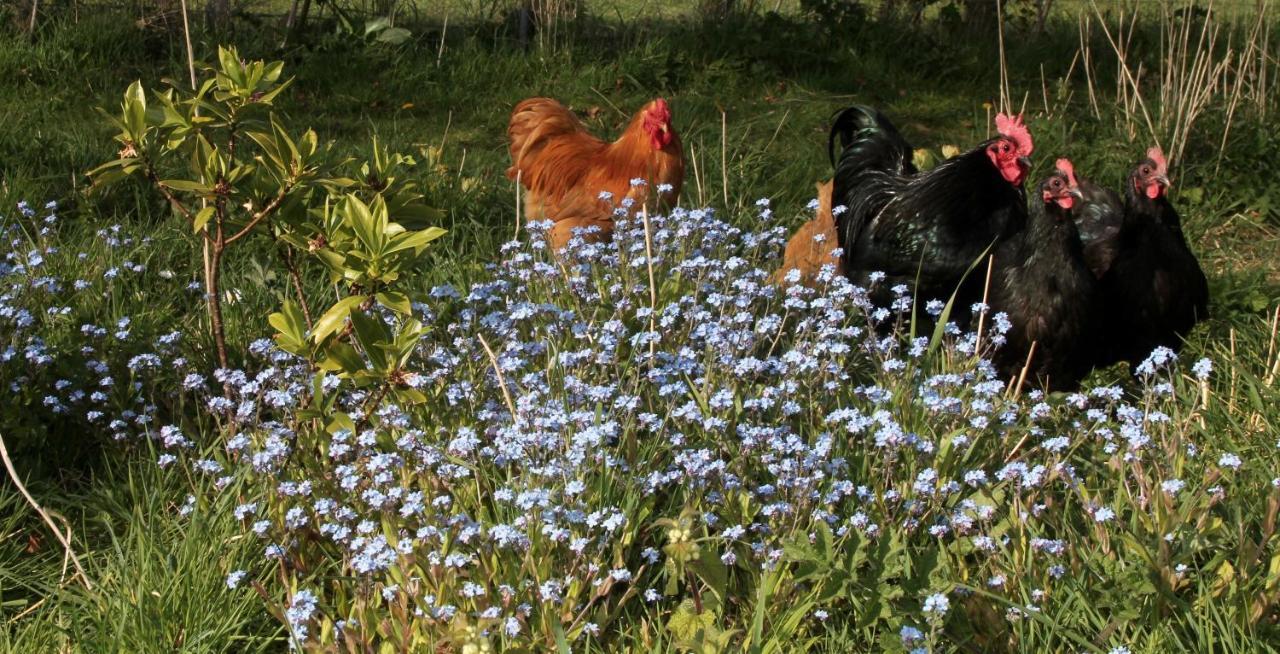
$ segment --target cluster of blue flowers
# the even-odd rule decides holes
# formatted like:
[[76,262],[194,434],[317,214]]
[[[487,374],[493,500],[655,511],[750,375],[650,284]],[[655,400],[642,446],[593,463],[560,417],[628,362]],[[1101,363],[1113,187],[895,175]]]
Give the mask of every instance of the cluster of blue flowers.
[[[163,333],[113,367],[99,352],[137,338],[127,316],[77,329],[89,378],[51,384],[49,410],[71,412],[118,438],[141,432],[158,443],[161,466],[184,465],[218,489],[243,481],[234,517],[261,544],[264,566],[294,579],[279,607],[295,645],[379,639],[377,625],[392,618],[412,632],[479,644],[542,644],[558,631],[573,639],[600,639],[619,626],[598,624],[601,610],[670,611],[695,590],[672,561],[677,546],[710,551],[722,567],[747,580],[793,563],[793,544],[815,543],[825,532],[846,548],[888,539],[918,550],[944,551],[964,565],[893,601],[892,628],[907,649],[929,650],[961,599],[980,591],[1006,597],[1010,622],[1043,609],[1082,566],[1079,547],[1113,549],[1108,533],[1154,507],[1213,506],[1225,497],[1243,458],[1198,442],[1171,419],[1183,383],[1207,383],[1213,366],[1205,359],[1179,380],[1174,353],[1160,350],[1141,366],[1138,396],[1111,385],[1053,398],[1000,380],[987,357],[1009,327],[1001,315],[987,316],[985,334],[946,324],[938,341],[911,334],[912,297],[898,287],[891,307],[872,306],[868,293],[827,268],[814,287],[772,283],[770,269],[787,236],[762,200],[753,231],[733,226],[709,210],[676,209],[665,215],[621,215],[611,243],[576,237],[566,253],[546,252],[544,222],[528,225],[529,241],[506,244],[503,259],[467,288],[436,286],[413,304],[416,319],[434,327],[413,354],[401,379],[429,399],[409,406],[278,349],[266,338],[250,345],[251,370],[198,370],[181,358],[182,333]],[[40,279],[41,262],[51,253],[11,233],[1,275],[0,331],[10,344],[3,357],[37,369],[69,354],[40,340],[26,297],[55,288],[102,294],[98,281]],[[1155,520],[1184,575],[1200,561],[1194,525]],[[154,398],[161,379],[173,407],[192,399],[221,435],[191,433],[179,411],[158,419]],[[230,590],[264,574],[236,569],[226,579]],[[848,606],[818,606],[811,618],[821,624]],[[120,262],[104,278],[137,273],[142,266]],[[118,248],[131,241],[117,230],[106,231]],[[679,527],[655,530],[658,519],[677,519]],[[930,301],[925,310],[938,317],[943,305]]]
[[192,367],[182,353],[184,334],[172,329],[172,316],[159,320],[150,315],[141,327],[127,312],[133,297],[143,289],[160,294],[175,274],[162,270],[159,281],[146,273],[147,265],[135,261],[154,257],[151,237],[136,238],[118,224],[99,230],[95,240],[65,252],[59,242],[60,223],[56,203],[50,201],[40,213],[24,202],[19,204],[17,213],[0,222],[0,365],[8,408],[0,425],[21,450],[27,442],[44,443],[48,433],[103,433],[122,441],[154,431],[160,396],[172,397],[158,382],[173,371]]

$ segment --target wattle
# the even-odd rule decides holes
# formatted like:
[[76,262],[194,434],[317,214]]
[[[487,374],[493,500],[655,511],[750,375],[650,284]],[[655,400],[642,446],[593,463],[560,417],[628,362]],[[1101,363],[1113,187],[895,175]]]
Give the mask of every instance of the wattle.
[[1025,176],[1025,172],[1021,167],[1014,164],[1015,165],[1004,166],[1000,168],[1001,175],[1009,183],[1016,186],[1021,184],[1024,180]]
[[1146,189],[1146,194],[1148,198],[1153,200],[1158,198],[1161,194],[1161,188],[1159,184],[1152,183],[1148,185]]

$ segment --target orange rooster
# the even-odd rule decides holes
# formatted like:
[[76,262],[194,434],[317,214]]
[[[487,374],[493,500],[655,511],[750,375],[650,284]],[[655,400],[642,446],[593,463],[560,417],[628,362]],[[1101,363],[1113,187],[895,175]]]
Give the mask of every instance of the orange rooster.
[[832,213],[832,181],[828,181],[817,184],[819,206],[815,217],[801,226],[788,242],[785,248],[783,265],[774,275],[774,282],[781,286],[787,286],[786,277],[790,270],[798,269],[800,273],[799,283],[811,287],[817,283],[817,276],[823,265],[829,263],[835,265],[837,274],[843,274],[840,258],[831,254],[838,247],[835,222]]
[[[571,238],[574,228],[599,227],[599,231],[584,237],[598,240],[609,239],[613,229],[613,208],[627,198],[633,199],[632,210],[637,212],[654,194],[655,204],[675,205],[685,175],[681,143],[671,125],[671,112],[665,100],[656,98],[638,112],[619,139],[610,144],[593,137],[574,114],[557,101],[547,98],[530,98],[519,103],[513,111],[508,128],[512,164],[506,175],[526,188],[524,208],[528,220],[551,220],[554,224],[548,236],[553,252],[563,248]],[[658,195],[657,186],[671,185],[671,191]],[[645,185],[632,186],[632,179],[644,179]]]

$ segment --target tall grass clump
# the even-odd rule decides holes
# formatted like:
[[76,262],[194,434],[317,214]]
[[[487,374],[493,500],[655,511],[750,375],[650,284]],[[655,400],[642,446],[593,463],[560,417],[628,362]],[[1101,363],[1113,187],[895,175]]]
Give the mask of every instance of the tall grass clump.
[[[1181,160],[1198,122],[1207,114],[1216,113],[1214,125],[1222,131],[1217,137],[1219,148],[1225,148],[1234,123],[1247,117],[1264,118],[1274,100],[1267,91],[1274,77],[1275,55],[1269,47],[1275,20],[1269,9],[1269,0],[1259,0],[1255,12],[1244,20],[1221,17],[1223,10],[1211,1],[1203,8],[1192,6],[1175,9],[1171,3],[1154,3],[1150,6],[1136,5],[1128,15],[1121,11],[1113,23],[1094,3],[1092,15],[1081,16],[1079,28],[1081,47],[1076,56],[1083,59],[1088,90],[1095,117],[1102,118],[1098,104],[1089,37],[1095,21],[1101,30],[1116,69],[1114,95],[1124,129],[1133,139],[1140,130],[1155,142],[1164,146],[1173,160]],[[1155,43],[1134,43],[1148,35],[1150,15],[1155,14]],[[1154,52],[1155,57],[1142,57],[1141,52]]]

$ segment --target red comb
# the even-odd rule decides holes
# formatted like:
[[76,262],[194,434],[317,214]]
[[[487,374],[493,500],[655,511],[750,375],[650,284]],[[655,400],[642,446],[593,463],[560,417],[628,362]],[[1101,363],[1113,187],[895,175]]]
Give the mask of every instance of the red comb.
[[1018,156],[1030,156],[1034,148],[1031,136],[1023,122],[1021,114],[1014,116],[1009,116],[1003,113],[998,113],[995,119],[998,133],[1014,142]]
[[1167,161],[1159,145],[1151,148],[1147,152],[1147,157],[1156,164],[1157,174],[1163,175],[1167,175]]
[[670,119],[671,113],[667,103],[664,98],[657,98],[652,103],[653,106],[649,113],[657,118],[665,121]]
[[1055,162],[1055,168],[1066,176],[1071,188],[1075,188],[1079,185],[1075,176],[1073,166],[1069,159],[1061,158]]

